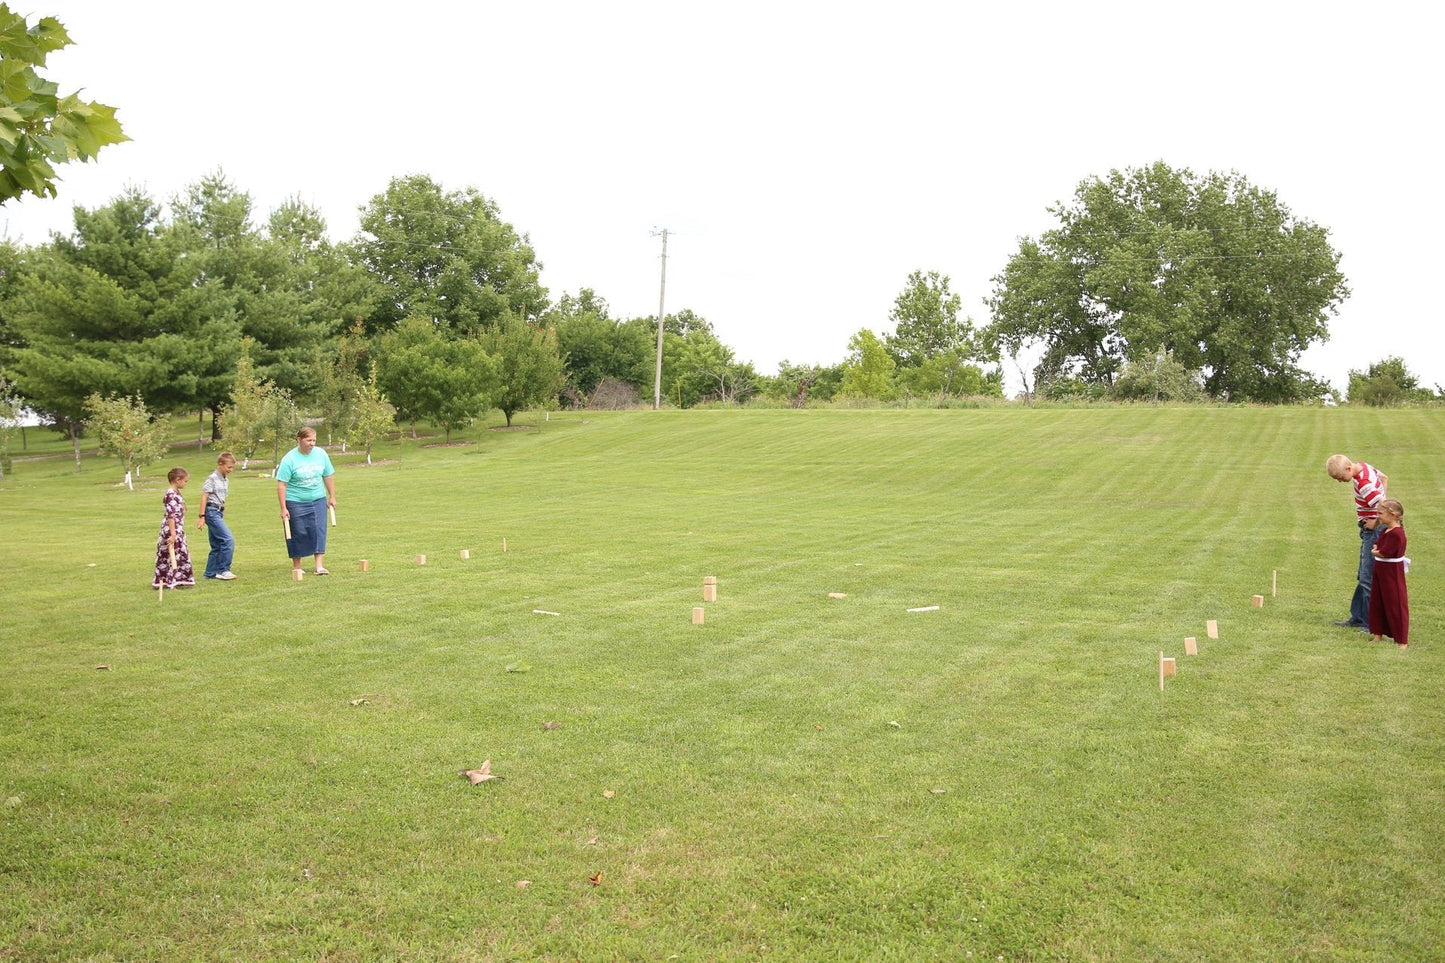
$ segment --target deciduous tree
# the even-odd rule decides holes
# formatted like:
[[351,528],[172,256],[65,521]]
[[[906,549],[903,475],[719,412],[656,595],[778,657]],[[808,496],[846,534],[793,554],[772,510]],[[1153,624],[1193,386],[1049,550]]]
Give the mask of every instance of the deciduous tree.
[[87,414],[85,425],[97,438],[99,453],[113,455],[120,460],[128,483],[139,475],[139,469],[156,461],[167,451],[170,428],[168,417],[153,418],[140,397],[115,396],[103,398],[98,394],[91,394],[84,403]]
[[1210,395],[1269,402],[1296,400],[1317,390],[1318,382],[1295,365],[1304,349],[1327,338],[1327,319],[1349,293],[1325,229],[1292,213],[1273,193],[1251,185],[1242,175],[1212,173],[1204,177],[1160,164],[1081,182],[1071,203],[1049,208],[1061,223],[1037,240],[1026,238],[993,283],[991,341],[1013,356],[1033,350],[1040,358],[1033,371],[1040,383],[1076,377],[1106,387],[1114,382],[1126,361],[1166,351],[1188,369],[1202,369]]
[[93,160],[103,147],[129,140],[115,116],[115,108],[93,101],[82,101],[77,94],[60,95],[58,85],[46,79],[36,70],[45,66],[48,55],[73,43],[63,25],[53,17],[41,17],[33,24],[0,2],[0,203],[27,194],[50,198],[57,195],[55,164]]

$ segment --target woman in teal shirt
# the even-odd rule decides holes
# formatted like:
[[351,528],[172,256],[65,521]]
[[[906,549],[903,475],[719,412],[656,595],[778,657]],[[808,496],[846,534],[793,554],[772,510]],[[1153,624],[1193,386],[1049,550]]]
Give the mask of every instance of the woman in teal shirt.
[[288,529],[286,545],[294,570],[301,570],[303,555],[314,554],[316,575],[330,574],[323,564],[326,545],[328,508],[336,505],[333,467],[325,450],[316,446],[316,431],[306,426],[297,433],[298,445],[284,456],[275,474],[283,526]]

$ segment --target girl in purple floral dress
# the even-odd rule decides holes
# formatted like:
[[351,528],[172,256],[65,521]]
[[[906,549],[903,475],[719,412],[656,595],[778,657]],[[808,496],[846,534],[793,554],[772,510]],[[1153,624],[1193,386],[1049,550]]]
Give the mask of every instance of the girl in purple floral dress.
[[151,587],[155,589],[194,586],[195,581],[183,524],[185,505],[181,492],[188,480],[188,473],[184,468],[177,467],[170,470],[167,477],[170,487],[163,497],[164,512],[157,542],[154,580]]

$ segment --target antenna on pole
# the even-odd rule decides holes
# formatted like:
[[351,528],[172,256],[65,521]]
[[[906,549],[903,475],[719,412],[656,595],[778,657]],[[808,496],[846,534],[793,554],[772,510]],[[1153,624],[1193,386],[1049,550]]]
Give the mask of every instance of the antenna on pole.
[[654,391],[654,410],[660,410],[663,350],[665,286],[668,229],[664,228],[659,232],[654,230],[651,235],[656,237],[660,233],[662,240],[660,292],[657,320],[657,346]]

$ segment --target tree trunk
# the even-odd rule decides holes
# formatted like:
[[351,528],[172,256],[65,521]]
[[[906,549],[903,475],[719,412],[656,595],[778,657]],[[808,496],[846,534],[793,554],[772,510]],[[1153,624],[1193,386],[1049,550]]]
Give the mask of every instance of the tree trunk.
[[81,463],[78,432],[76,424],[73,421],[69,423],[69,428],[72,442],[76,468],[75,469],[76,473],[81,473]]

